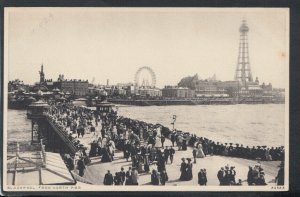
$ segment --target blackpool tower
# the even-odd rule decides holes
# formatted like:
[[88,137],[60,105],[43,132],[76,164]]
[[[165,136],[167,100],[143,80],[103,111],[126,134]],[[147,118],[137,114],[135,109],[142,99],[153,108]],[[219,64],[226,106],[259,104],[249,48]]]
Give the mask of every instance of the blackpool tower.
[[239,49],[238,60],[236,69],[235,74],[235,80],[241,82],[243,86],[247,87],[247,82],[252,82],[253,80],[250,65],[249,61],[248,44],[248,38],[247,33],[249,32],[249,28],[246,23],[246,20],[243,20],[239,30],[240,32],[240,38]]

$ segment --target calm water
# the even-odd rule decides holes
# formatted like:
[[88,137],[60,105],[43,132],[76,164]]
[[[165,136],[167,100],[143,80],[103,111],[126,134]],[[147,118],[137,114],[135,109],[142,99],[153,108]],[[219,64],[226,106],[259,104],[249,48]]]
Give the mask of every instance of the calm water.
[[177,119],[175,123],[175,128],[197,134],[200,137],[205,137],[212,140],[226,143],[239,143],[245,145],[258,145],[277,146],[284,145],[284,115],[285,109],[283,104],[270,104],[266,105],[208,105],[186,106],[160,106],[138,107],[119,107],[119,114],[121,115],[153,123],[158,123],[172,128],[171,122],[173,114],[177,114]]
[[[147,107],[127,106],[120,106],[118,112],[120,115],[153,123],[159,123],[171,128],[172,127],[171,123],[173,114],[177,114],[177,120],[175,124],[176,128],[181,130],[190,132],[213,140],[225,143],[238,143],[251,146],[256,145],[279,146],[284,145],[284,105],[278,104],[270,104],[266,105],[209,105],[205,106],[200,105],[194,106],[151,106]],[[31,136],[31,122],[26,117],[26,111],[22,110],[8,110],[8,141],[29,141]]]
[[15,141],[30,141],[31,139],[31,121],[27,119],[26,114],[26,110],[14,110],[8,109],[8,118],[7,116],[8,124],[8,132],[7,134],[8,138],[8,142]]

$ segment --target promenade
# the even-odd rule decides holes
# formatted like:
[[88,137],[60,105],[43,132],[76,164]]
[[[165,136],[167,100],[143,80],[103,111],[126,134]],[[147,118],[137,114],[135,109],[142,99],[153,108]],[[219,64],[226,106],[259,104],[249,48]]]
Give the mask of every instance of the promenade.
[[[186,185],[198,186],[198,174],[199,170],[205,168],[207,172],[208,186],[218,186],[219,182],[217,177],[217,173],[220,168],[224,167],[228,164],[230,166],[235,166],[236,174],[236,182],[241,178],[243,186],[247,186],[247,179],[248,167],[256,165],[258,161],[239,158],[215,155],[217,156],[208,156],[204,158],[197,158],[197,163],[193,165],[193,179],[190,181],[179,181],[181,158],[193,158],[192,153],[192,148],[188,147],[186,151],[177,151],[178,147],[175,147],[176,152],[174,156],[174,160],[173,164],[170,164],[170,159],[166,167],[166,171],[169,177],[169,181],[165,183],[167,186]],[[116,150],[113,162],[101,163],[101,157],[91,157],[91,163],[87,165],[85,173],[83,177],[90,182],[96,185],[103,185],[104,176],[109,169],[114,177],[115,172],[119,172],[122,166],[126,172],[132,164],[130,158],[128,162],[123,157],[123,152]],[[261,166],[264,170],[266,183],[270,186],[275,185],[275,178],[279,169],[280,161],[260,161]],[[88,133],[84,135],[84,138],[78,138],[88,148],[87,152],[88,154],[90,146],[89,143],[96,139],[94,133]],[[139,176],[139,185],[150,185],[151,177],[151,173],[140,173]],[[171,140],[166,139],[164,146],[171,146]],[[156,165],[150,165],[150,172],[154,169],[157,169]],[[100,131],[101,125],[96,128],[96,133]]]

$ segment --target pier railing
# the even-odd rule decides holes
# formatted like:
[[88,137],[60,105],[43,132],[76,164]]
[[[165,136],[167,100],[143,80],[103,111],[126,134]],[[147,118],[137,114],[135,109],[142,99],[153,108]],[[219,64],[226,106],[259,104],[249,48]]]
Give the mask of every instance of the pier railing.
[[59,135],[61,139],[67,146],[73,154],[75,154],[77,150],[75,146],[72,141],[68,138],[68,136],[67,132],[64,131],[58,127],[56,123],[52,120],[52,118],[47,115],[46,114],[46,119],[55,132]]
[[[39,151],[41,152],[40,156],[39,154],[22,154],[23,151],[19,151],[25,148],[17,142],[15,145],[11,145],[8,154],[10,158],[7,163],[7,167],[8,171],[26,170],[29,169],[36,169],[44,166],[44,157],[42,154],[43,151]],[[38,147],[35,147],[36,150],[38,150]]]
[[93,183],[86,179],[80,176],[73,171],[71,171],[72,174],[75,180],[83,183],[89,184],[93,184]]

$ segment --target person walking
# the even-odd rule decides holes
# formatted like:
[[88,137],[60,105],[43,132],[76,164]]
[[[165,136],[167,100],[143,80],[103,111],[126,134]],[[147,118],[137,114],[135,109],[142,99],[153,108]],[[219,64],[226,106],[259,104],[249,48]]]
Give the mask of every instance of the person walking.
[[104,180],[104,182],[103,180],[104,185],[113,185],[113,181],[114,183],[113,178],[113,177],[111,173],[110,174],[110,170],[109,169],[105,175]]
[[161,180],[161,184],[164,185],[165,185],[165,184],[168,180],[168,176],[166,171],[164,169],[161,173],[160,180]]
[[236,167],[232,166],[230,168],[230,177],[229,175],[230,179],[230,181],[229,179],[230,183],[236,184],[235,178],[236,174],[236,172],[234,168]]
[[85,164],[83,158],[80,158],[77,163],[77,167],[79,171],[79,176],[83,177],[85,169],[86,169]]
[[199,143],[197,147],[197,158],[204,158],[205,156],[204,151],[203,153],[203,148],[201,143]]
[[138,185],[138,177],[139,179],[138,175],[139,176],[138,173],[137,169],[135,168],[133,168],[132,175],[132,185]]
[[198,174],[198,184],[202,186],[203,185],[205,185],[206,181],[207,181],[205,177],[205,175],[203,169],[200,169],[199,173]]
[[169,150],[171,151],[169,151],[170,155],[169,154],[171,163],[172,165],[174,156],[175,152],[175,149],[172,147],[171,146]]
[[172,147],[174,147],[176,139],[176,136],[175,131],[172,135],[171,133],[171,137]]
[[192,152],[194,160],[195,165],[196,163],[197,150],[196,147],[194,147]]
[[165,136],[163,135],[161,135],[161,147],[164,148]]
[[188,181],[193,179],[193,175],[192,170],[193,164],[191,163],[191,159],[189,158],[187,158],[188,162],[186,165],[186,180]]
[[275,179],[275,181],[277,184],[278,185],[284,185],[284,164],[282,161],[279,167],[280,167],[280,168],[277,175]]
[[207,173],[205,167],[203,170],[204,182],[205,187],[207,184]]
[[125,185],[132,185],[132,169],[130,166],[129,169],[126,173],[126,178]]
[[181,173],[180,178],[181,181],[185,181],[187,178],[187,172],[186,174],[187,164],[185,162],[185,158],[182,158],[182,161],[180,169]]
[[154,185],[159,185],[159,181],[157,171],[153,169],[152,171],[151,178],[151,184]]
[[249,166],[249,168],[247,176],[247,181],[248,185],[252,185],[254,183],[253,178],[253,171],[252,173],[253,170],[251,166]]
[[144,171],[148,173],[149,173],[150,169],[149,163],[150,163],[149,159],[149,155],[151,154],[147,153],[145,154],[144,163]]
[[123,185],[125,181],[126,175],[126,174],[123,167],[121,167],[121,171],[119,173],[122,186]]
[[217,175],[220,185],[224,185],[224,178],[225,174],[224,169],[222,166],[221,168],[218,172]]
[[168,146],[166,146],[165,150],[164,148],[164,153],[165,163],[167,164],[170,153],[170,149],[169,151]]

